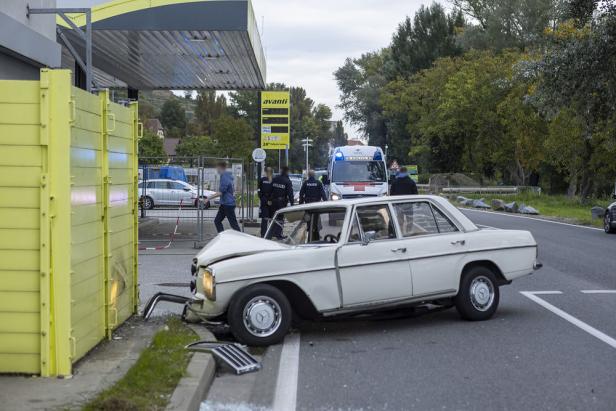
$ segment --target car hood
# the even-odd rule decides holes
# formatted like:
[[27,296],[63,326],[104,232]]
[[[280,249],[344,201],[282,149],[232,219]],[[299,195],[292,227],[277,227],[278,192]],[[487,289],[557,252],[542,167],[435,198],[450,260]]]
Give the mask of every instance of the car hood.
[[283,250],[291,248],[289,246],[236,231],[232,230],[228,230],[221,233],[208,243],[196,256],[197,262],[197,266],[207,266],[219,261],[237,257],[249,255],[262,252]]

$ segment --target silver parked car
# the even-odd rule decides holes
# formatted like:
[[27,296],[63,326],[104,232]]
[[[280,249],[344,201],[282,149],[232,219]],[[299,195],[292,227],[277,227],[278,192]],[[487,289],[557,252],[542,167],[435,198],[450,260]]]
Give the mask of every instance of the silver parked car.
[[152,209],[157,206],[178,206],[181,204],[188,207],[191,206],[205,208],[209,208],[209,204],[204,198],[212,196],[215,192],[203,189],[200,194],[198,188],[180,180],[154,179],[143,182],[139,182],[138,188],[142,206],[146,209]]

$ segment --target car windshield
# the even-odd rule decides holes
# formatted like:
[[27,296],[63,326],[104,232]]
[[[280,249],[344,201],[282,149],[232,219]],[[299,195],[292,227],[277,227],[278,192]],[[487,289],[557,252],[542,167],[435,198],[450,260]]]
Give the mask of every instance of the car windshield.
[[386,180],[385,167],[383,161],[336,161],[333,166],[333,176],[331,181],[336,182],[385,182]]
[[266,235],[266,239],[269,239],[291,245],[312,244],[332,244],[336,243],[340,240],[342,228],[346,214],[346,209],[342,208],[334,209],[300,210],[281,213],[274,219]]

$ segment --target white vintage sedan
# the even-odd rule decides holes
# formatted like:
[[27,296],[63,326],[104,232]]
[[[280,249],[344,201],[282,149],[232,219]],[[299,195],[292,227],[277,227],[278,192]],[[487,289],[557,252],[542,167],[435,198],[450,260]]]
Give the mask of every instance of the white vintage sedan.
[[462,318],[475,321],[490,319],[499,304],[499,287],[542,267],[537,258],[537,243],[528,231],[480,229],[445,199],[437,196],[400,196],[326,202],[291,207],[278,211],[264,239],[233,231],[224,231],[200,251],[194,260],[193,272],[196,276],[193,298],[187,302],[186,320],[226,320],[236,338],[249,345],[268,345],[281,341],[289,329],[294,318],[328,317],[417,305],[455,306]]

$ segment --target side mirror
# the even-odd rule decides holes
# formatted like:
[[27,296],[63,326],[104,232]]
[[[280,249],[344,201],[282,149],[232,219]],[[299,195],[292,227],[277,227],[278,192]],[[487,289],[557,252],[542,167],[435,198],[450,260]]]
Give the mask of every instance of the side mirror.
[[184,191],[188,192],[192,190],[188,187],[184,187],[183,190]]
[[365,233],[364,231],[363,245],[368,245],[368,244],[376,239],[376,231],[366,231]]

